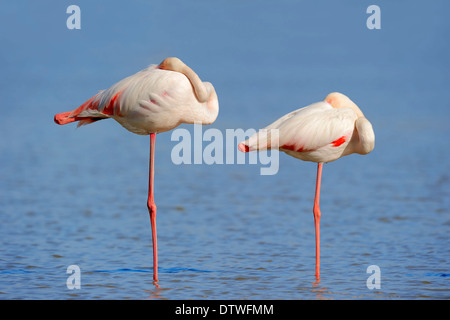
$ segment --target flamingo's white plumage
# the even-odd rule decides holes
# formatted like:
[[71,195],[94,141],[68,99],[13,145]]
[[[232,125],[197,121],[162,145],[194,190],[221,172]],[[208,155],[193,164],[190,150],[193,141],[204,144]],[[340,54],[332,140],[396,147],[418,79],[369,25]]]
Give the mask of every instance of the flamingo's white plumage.
[[337,92],[329,94],[324,100],[294,111],[285,115],[238,145],[240,151],[245,152],[272,149],[277,149],[299,159],[318,163],[314,209],[314,213],[316,236],[316,279],[320,277],[320,211],[319,207],[320,187],[323,163],[327,163],[353,153],[367,154],[374,149],[375,137],[372,126],[357,105],[346,96]]

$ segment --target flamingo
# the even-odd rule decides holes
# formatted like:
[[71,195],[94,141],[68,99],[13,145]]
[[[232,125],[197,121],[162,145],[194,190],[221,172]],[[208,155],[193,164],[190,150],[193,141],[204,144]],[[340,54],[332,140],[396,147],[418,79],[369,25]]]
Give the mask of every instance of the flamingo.
[[372,126],[357,105],[342,93],[334,92],[327,95],[324,100],[299,109],[285,115],[238,145],[239,151],[246,152],[273,149],[278,149],[298,159],[318,163],[313,211],[315,226],[316,256],[315,276],[318,281],[320,278],[320,221],[321,213],[319,205],[321,181],[323,164],[336,160],[344,156],[354,153],[364,155],[369,153],[374,149],[375,137]]
[[54,115],[54,121],[60,125],[78,121],[78,127],[100,120],[111,118],[133,133],[141,135],[150,135],[149,186],[147,205],[150,217],[152,235],[153,257],[153,281],[158,282],[158,265],[156,219],[157,208],[154,199],[154,166],[155,140],[156,134],[168,131],[183,123],[210,124],[216,120],[219,109],[218,98],[212,84],[208,82],[202,82],[196,73],[179,59],[174,57],[168,57],[158,65],[152,65],[114,84],[108,89],[101,91],[74,110]]

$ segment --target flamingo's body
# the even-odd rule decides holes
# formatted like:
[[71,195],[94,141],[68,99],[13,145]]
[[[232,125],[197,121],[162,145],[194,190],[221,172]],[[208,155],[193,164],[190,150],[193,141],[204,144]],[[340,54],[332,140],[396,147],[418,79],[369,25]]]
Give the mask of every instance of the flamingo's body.
[[192,123],[211,124],[217,117],[219,108],[217,95],[211,83],[207,82],[202,82],[195,72],[177,58],[167,58],[158,65],[152,65],[145,69],[120,81],[109,88],[100,92],[73,111],[56,114],[54,118],[55,122],[60,125],[78,121],[78,126],[88,124],[102,119],[113,118],[129,131],[142,135],[150,135],[151,142],[150,151],[150,168],[148,206],[152,226],[153,256],[154,261],[153,268],[154,280],[157,280],[157,264],[156,209],[153,196],[154,156],[155,134],[170,130],[182,123]]
[[245,141],[239,144],[239,149],[244,152],[272,149],[279,149],[294,157],[299,159],[318,163],[315,200],[313,209],[316,228],[316,277],[319,278],[320,270],[320,214],[319,203],[322,168],[323,164],[353,153],[366,154],[372,151],[374,147],[375,138],[371,123],[365,117],[356,104],[343,94],[335,92],[328,95],[325,100],[294,111],[282,117]]
[[91,123],[102,119],[113,118],[128,130],[136,134],[147,135],[151,133],[159,133],[171,130],[182,123],[189,123],[200,122],[205,125],[214,122],[218,114],[218,100],[213,86],[208,82],[199,83],[207,93],[206,100],[200,102],[193,89],[193,85],[188,77],[180,72],[162,69],[160,65],[152,65],[147,68],[116,83],[106,90],[100,92],[73,111],[57,114],[55,118],[55,123],[62,124],[79,121],[79,126]]

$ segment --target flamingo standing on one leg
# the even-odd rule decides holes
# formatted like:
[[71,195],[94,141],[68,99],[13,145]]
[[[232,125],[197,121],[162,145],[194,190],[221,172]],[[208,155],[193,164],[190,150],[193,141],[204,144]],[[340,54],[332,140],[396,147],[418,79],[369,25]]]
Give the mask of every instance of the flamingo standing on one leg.
[[319,206],[321,180],[323,163],[327,163],[338,159],[343,156],[355,153],[366,155],[374,149],[375,137],[371,124],[365,117],[356,104],[343,94],[335,92],[328,95],[324,101],[315,103],[287,114],[248,139],[239,144],[239,151],[246,152],[257,150],[278,149],[294,157],[299,159],[318,163],[315,197],[313,210],[315,223],[316,253],[316,268],[315,273],[316,279],[320,279],[320,218],[321,214]]
[[120,81],[109,88],[100,92],[73,111],[56,114],[53,121],[61,125],[72,122],[79,121],[78,126],[88,124],[102,119],[113,118],[129,131],[142,135],[150,135],[149,191],[147,205],[150,216],[152,232],[153,254],[153,280],[158,281],[157,239],[156,228],[156,208],[153,191],[155,135],[172,129],[183,123],[193,123],[210,124],[214,122],[218,115],[219,108],[217,95],[212,84],[208,82],[202,82],[194,71],[177,58],[172,57],[166,59],[158,65],[152,65],[141,71]]

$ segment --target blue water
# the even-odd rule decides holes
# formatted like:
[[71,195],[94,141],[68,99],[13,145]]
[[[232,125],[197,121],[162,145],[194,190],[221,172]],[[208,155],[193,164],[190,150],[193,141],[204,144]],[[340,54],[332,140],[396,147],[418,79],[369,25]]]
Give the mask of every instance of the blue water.
[[[366,25],[368,2],[340,1],[176,1],[76,1],[81,10],[81,30],[66,29],[68,1],[1,2],[0,12],[0,299],[450,299],[449,239],[450,215],[450,154],[449,147],[450,85],[448,1],[376,1],[381,9],[381,30],[369,30]],[[149,137],[133,135],[109,119],[76,130],[75,125],[55,126],[53,114],[73,109],[100,90],[166,56],[178,56],[215,87],[220,101],[220,116],[208,129],[261,128],[288,112],[324,98],[327,93],[339,90],[354,99],[372,123],[376,134],[375,150],[367,156],[352,155],[324,166],[321,202],[321,281],[314,279],[314,225],[312,211],[316,166],[280,153],[280,166],[277,175],[260,176],[261,164],[176,165],[171,162],[171,132],[157,135],[155,195],[158,208],[159,284],[153,284],[150,223],[146,207]],[[79,265],[81,289],[69,290],[66,284],[68,265]],[[371,290],[366,286],[369,265],[378,265],[381,271],[381,288]],[[192,125],[182,125],[193,134]]]

